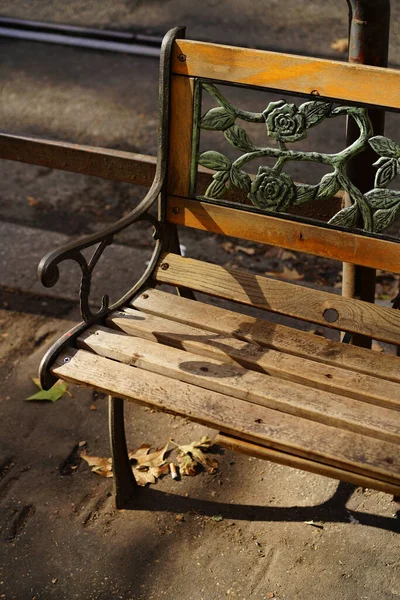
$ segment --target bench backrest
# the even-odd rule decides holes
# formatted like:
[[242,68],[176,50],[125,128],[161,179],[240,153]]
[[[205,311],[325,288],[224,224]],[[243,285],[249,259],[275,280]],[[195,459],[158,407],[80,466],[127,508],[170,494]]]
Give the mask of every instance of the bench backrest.
[[[177,39],[172,43],[170,61],[170,96],[167,186],[163,210],[169,222],[327,257],[354,264],[400,273],[400,245],[383,232],[400,216],[400,192],[387,188],[399,171],[400,145],[382,136],[374,136],[366,107],[400,110],[400,71],[271,52]],[[292,143],[305,138],[310,128],[318,126],[322,121],[345,115],[359,127],[359,137],[354,143],[335,154],[319,153],[301,149]],[[269,103],[263,112],[249,112],[232,105],[224,96],[220,83],[306,96],[304,102],[297,106],[284,99]],[[376,154],[376,172],[374,188],[363,194],[348,177],[345,169],[350,159],[367,148],[372,148]],[[328,222],[319,222],[290,214],[297,206],[327,201],[342,190],[348,195],[347,207],[339,206]],[[332,170],[316,185],[296,184],[284,168],[291,162],[300,160],[328,165]],[[233,160],[211,148],[199,153],[199,138],[204,130],[214,130],[241,154]],[[246,122],[263,124],[265,131],[265,147],[255,145],[246,131]],[[267,159],[275,160],[274,166],[269,162],[250,173],[252,160]],[[203,113],[201,99],[207,95],[215,106]],[[206,178],[204,168],[209,170],[207,189],[198,191]]]

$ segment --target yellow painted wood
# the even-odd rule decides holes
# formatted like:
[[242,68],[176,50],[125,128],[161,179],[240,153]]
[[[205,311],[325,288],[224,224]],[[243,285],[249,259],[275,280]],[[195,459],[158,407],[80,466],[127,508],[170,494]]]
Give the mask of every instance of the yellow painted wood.
[[[168,253],[162,256],[154,273],[155,279],[160,282],[184,287],[207,294],[308,321],[325,325],[343,331],[362,334],[400,346],[400,311],[337,295],[249,273],[245,271],[228,269],[221,266]],[[334,310],[338,319],[334,322],[328,321]]]
[[169,197],[167,205],[167,217],[169,221],[176,224],[229,236],[277,246],[360,265],[400,273],[400,244],[380,239],[349,232],[335,230],[305,223],[300,223],[269,215],[252,213],[228,207],[211,204],[185,198]]
[[[400,108],[400,72],[396,70],[301,56],[187,40],[176,40],[173,52],[172,69],[173,73],[273,89],[284,91],[318,95],[326,98],[339,99],[360,103],[374,104],[389,108]],[[187,57],[183,63],[178,57],[183,54]]]
[[192,146],[193,107],[194,81],[192,78],[184,78],[176,76],[171,76],[171,97],[169,127],[168,181],[167,186],[168,192],[180,196],[188,196],[190,184],[190,170]]
[[257,405],[134,367],[80,350],[69,349],[58,357],[51,370],[54,375],[67,381],[90,387],[107,394],[148,405],[163,411],[183,416],[233,436],[329,464],[395,484],[400,486],[400,456],[398,445],[318,423]]

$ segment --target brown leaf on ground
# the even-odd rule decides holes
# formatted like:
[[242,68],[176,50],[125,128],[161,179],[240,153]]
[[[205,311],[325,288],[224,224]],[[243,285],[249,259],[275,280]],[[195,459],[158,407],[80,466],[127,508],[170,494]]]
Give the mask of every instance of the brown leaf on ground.
[[253,247],[246,247],[238,245],[239,246],[235,246],[235,250],[239,252],[241,252],[249,256],[252,256],[256,254],[256,249]]
[[36,207],[40,205],[41,204],[40,200],[37,199],[31,196],[29,196],[27,197],[28,205],[32,207]]
[[165,446],[150,453],[151,446],[147,444],[144,444],[135,451],[131,451],[128,453],[130,460],[134,460],[135,463],[132,467],[133,474],[138,485],[145,486],[147,483],[154,484],[160,476],[169,472],[169,464],[166,464],[165,456],[168,450],[169,442],[167,442]]
[[86,451],[82,451],[80,455],[88,464],[88,466],[92,467],[92,472],[93,472],[101,476],[106,478],[113,477],[112,466],[112,462],[111,458],[105,458],[94,456],[87,456]]
[[372,341],[371,349],[374,351],[379,352],[383,352],[384,350],[382,346],[375,340]]
[[195,476],[197,473],[197,464],[189,454],[178,454],[177,460],[178,460],[180,474],[188,476]]
[[[163,448],[155,450],[153,453],[149,453],[151,446],[145,443],[135,451],[128,451],[128,457],[136,462],[132,466],[132,471],[136,481],[140,486],[144,486],[148,483],[156,483],[158,477],[169,472],[169,466],[165,460],[165,455],[168,449],[169,441]],[[92,469],[93,472],[103,477],[113,477],[112,466],[112,459],[93,456],[88,456],[85,451],[81,451],[81,456],[88,464]]]
[[285,264],[283,267],[283,271],[274,271],[266,272],[265,274],[269,276],[272,276],[277,278],[286,280],[291,281],[298,281],[304,279],[304,275],[300,274],[296,269],[289,269]]
[[341,38],[334,40],[331,44],[331,48],[339,53],[345,53],[348,51],[349,45],[348,38]]
[[221,246],[225,251],[226,252],[230,254],[234,254],[236,252],[241,252],[249,256],[252,256],[261,251],[262,250],[258,250],[254,247],[253,246],[247,247],[240,245],[235,245],[231,242],[230,241],[226,241],[222,243],[221,242]]
[[178,449],[178,460],[180,467],[180,473],[184,475],[194,476],[197,471],[197,464],[199,464],[203,467],[210,473],[214,473],[218,468],[219,464],[216,460],[204,453],[204,450],[207,450],[211,448],[213,444],[212,440],[208,436],[204,436],[199,440],[186,445],[180,445],[171,440],[170,440]]

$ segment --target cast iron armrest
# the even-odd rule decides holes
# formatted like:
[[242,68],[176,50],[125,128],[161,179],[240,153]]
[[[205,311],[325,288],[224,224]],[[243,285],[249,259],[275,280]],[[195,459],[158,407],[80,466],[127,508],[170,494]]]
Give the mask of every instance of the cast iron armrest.
[[[101,318],[109,312],[118,308],[127,301],[144,282],[148,278],[161,251],[160,229],[162,224],[154,217],[147,212],[157,199],[161,189],[160,183],[155,181],[146,196],[138,206],[127,215],[104,230],[83,237],[46,254],[39,263],[38,272],[42,284],[46,287],[53,287],[59,279],[59,264],[65,260],[74,260],[79,264],[82,274],[80,292],[80,308],[82,317],[85,322],[89,323]],[[92,312],[89,306],[92,273],[99,259],[107,246],[111,245],[115,235],[139,220],[147,220],[155,227],[154,238],[156,242],[152,257],[145,271],[137,283],[121,298],[110,306],[108,295],[103,295],[101,307],[97,312]],[[81,251],[92,246],[96,246],[90,260],[86,259]]]

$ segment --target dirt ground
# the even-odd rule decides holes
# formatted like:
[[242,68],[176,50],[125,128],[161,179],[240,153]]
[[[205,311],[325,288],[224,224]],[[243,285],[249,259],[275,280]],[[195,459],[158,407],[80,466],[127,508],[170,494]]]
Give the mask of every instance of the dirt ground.
[[[24,402],[36,389],[31,379],[48,344],[77,320],[75,270],[66,268],[58,287],[44,292],[36,280],[35,270],[38,260],[49,249],[71,237],[98,229],[122,215],[144,195],[139,187],[4,161],[0,165],[3,184],[0,193],[1,268],[0,281],[0,540],[0,599],[12,600],[187,600],[264,600],[274,598],[323,600],[386,600],[400,598],[399,522],[400,506],[391,496],[215,448],[213,455],[219,462],[218,472],[175,481],[168,477],[138,492],[135,510],[117,511],[114,507],[112,480],[99,478],[76,453],[82,441],[89,455],[108,456],[107,398],[75,386],[57,403]],[[2,128],[9,133],[22,133],[155,154],[157,109],[157,61],[152,59],[1,40],[3,48],[0,71]],[[193,37],[337,58],[329,43],[346,35],[346,3],[312,1],[277,3],[225,2],[185,3],[180,0],[144,2],[22,2],[0,2],[0,15],[163,33],[171,25],[186,23]],[[260,273],[280,271],[285,266],[306,283],[340,291],[341,265],[244,243],[253,253],[237,249],[238,242],[187,230],[180,235],[189,255],[236,267],[243,265]],[[126,409],[129,446],[135,448],[146,442],[160,448],[170,437],[185,444],[213,431],[130,404]],[[100,267],[95,293],[101,294],[111,284],[115,295],[140,273],[151,247],[146,227],[117,241],[121,244]],[[400,65],[400,50],[395,33],[400,17],[399,2],[393,2],[391,64]],[[341,142],[341,133],[334,129],[315,140],[335,149]],[[380,302],[386,302],[398,281],[380,278]],[[398,120],[388,117],[391,135],[400,139]],[[130,257],[129,270],[117,259],[122,251]]]

